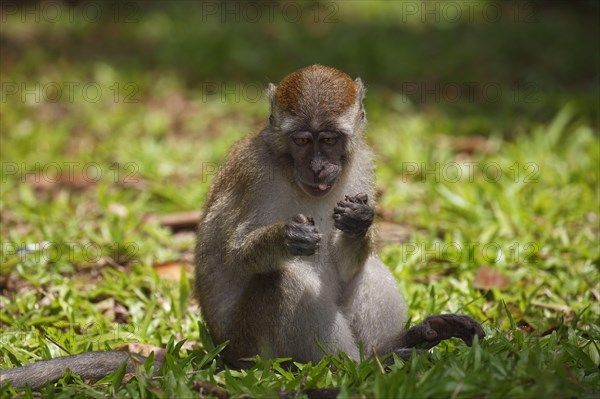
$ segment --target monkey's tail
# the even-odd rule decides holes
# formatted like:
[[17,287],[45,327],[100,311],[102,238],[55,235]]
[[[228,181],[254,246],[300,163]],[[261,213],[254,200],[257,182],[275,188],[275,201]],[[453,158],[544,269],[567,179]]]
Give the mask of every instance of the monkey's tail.
[[[8,384],[17,388],[28,386],[33,389],[41,388],[48,382],[55,382],[64,376],[68,368],[74,374],[78,375],[85,380],[96,381],[116,371],[123,362],[127,362],[126,373],[134,373],[137,367],[144,364],[146,358],[140,355],[119,351],[110,351],[108,352],[89,352],[47,360],[38,361],[29,365],[0,371],[0,385]],[[160,368],[160,362],[155,358],[154,373]]]

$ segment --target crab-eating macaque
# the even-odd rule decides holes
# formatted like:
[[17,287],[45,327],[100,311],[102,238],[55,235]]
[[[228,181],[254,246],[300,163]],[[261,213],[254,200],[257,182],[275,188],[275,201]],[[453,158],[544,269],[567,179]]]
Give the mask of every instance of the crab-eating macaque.
[[[470,345],[475,335],[483,339],[484,333],[480,325],[468,316],[450,314],[430,316],[416,326],[404,332],[407,316],[406,304],[391,273],[373,251],[374,177],[371,151],[362,138],[367,119],[363,106],[364,88],[360,79],[352,80],[348,75],[330,67],[313,65],[288,75],[278,86],[270,84],[268,90],[272,110],[266,127],[258,133],[243,139],[234,146],[212,186],[199,225],[196,250],[196,295],[213,340],[218,343],[230,341],[223,353],[224,360],[232,367],[244,367],[250,364],[246,359],[258,355],[273,357],[289,357],[298,362],[318,362],[326,352],[344,352],[355,361],[360,360],[360,342],[367,356],[375,349],[378,354],[396,353],[405,358],[417,347],[428,349],[446,338],[458,337]],[[126,360],[128,373],[144,362],[144,357],[124,352],[89,352],[40,362],[0,372],[0,383],[37,388],[62,377],[67,369],[87,380],[96,380],[116,370]],[[155,361],[154,372],[161,366]]]
[[366,118],[363,102],[365,91],[362,81],[333,68],[313,65],[290,74],[277,85],[268,86],[271,113],[263,130],[238,142],[227,158],[209,193],[199,225],[196,252],[196,292],[204,319],[214,340],[219,343],[230,341],[222,355],[229,365],[236,367],[248,366],[247,359],[257,354],[268,357],[289,357],[298,362],[318,362],[324,355],[323,349],[332,353],[343,352],[358,362],[361,341],[366,355],[395,352],[404,357],[415,347],[429,348],[443,339],[458,337],[470,345],[474,336],[484,337],[482,327],[468,316],[450,314],[430,316],[409,331],[403,331],[407,318],[406,303],[392,274],[373,251],[374,175],[371,151],[363,140]]

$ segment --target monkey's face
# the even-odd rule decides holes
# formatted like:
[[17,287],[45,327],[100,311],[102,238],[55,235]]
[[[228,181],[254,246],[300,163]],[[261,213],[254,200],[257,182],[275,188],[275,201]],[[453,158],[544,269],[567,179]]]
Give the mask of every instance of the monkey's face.
[[278,86],[271,84],[267,87],[271,105],[271,114],[264,133],[274,153],[285,158],[286,170],[291,164],[293,183],[300,187],[303,192],[314,197],[321,197],[327,195],[340,177],[345,163],[354,149],[356,139],[365,127],[366,121],[363,105],[364,87],[360,79],[353,80],[346,74],[333,68],[317,65],[313,65],[295,72],[285,77]]
[[346,138],[343,133],[332,131],[294,131],[288,135],[288,153],[293,161],[295,183],[306,193],[315,197],[325,196],[331,189],[341,173],[345,154]]

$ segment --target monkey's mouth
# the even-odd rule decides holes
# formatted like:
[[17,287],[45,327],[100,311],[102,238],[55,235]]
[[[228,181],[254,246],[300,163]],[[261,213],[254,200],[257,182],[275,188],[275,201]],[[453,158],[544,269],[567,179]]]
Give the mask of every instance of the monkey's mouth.
[[312,185],[301,183],[302,187],[304,191],[311,195],[316,197],[320,197],[326,195],[331,189],[333,184],[321,183],[322,184]]

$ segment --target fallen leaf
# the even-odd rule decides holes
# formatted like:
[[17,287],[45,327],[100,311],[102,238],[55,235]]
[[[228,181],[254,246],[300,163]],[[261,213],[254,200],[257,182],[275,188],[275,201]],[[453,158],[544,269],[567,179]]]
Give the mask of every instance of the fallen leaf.
[[162,227],[167,227],[171,229],[171,231],[175,233],[185,231],[196,231],[199,220],[202,214],[201,211],[188,211],[186,212],[173,213],[164,215],[156,215],[150,214],[145,217],[146,221],[150,221],[157,220]]
[[95,184],[96,180],[89,179],[84,175],[80,173],[76,173],[69,170],[63,171],[57,168],[57,172],[37,172],[33,174],[27,174],[25,177],[27,183],[33,188],[40,191],[53,191],[65,188],[79,190],[84,189]]
[[487,137],[479,136],[470,136],[466,137],[458,136],[438,135],[436,138],[436,142],[440,147],[450,148],[459,153],[473,154],[474,153],[482,153],[487,154],[491,153],[495,150]]
[[129,343],[115,348],[115,350],[124,351],[141,355],[147,358],[154,351],[154,355],[155,361],[164,359],[166,351],[165,349],[160,347],[148,344],[136,343]]
[[504,276],[494,269],[485,266],[481,266],[478,270],[475,277],[473,284],[475,288],[485,289],[488,290],[492,288],[502,289],[506,288],[510,286],[510,279]]
[[398,244],[405,243],[408,239],[412,230],[406,226],[393,223],[385,222],[380,222],[376,224],[378,231],[380,240],[385,242]]
[[127,216],[128,212],[127,207],[122,204],[112,202],[114,203],[110,203],[108,208],[110,212],[114,214],[120,218]]
[[186,265],[184,263],[177,261],[173,262],[167,262],[163,263],[155,264],[153,266],[157,273],[160,277],[176,281],[180,281],[181,271],[182,267],[186,268]]

